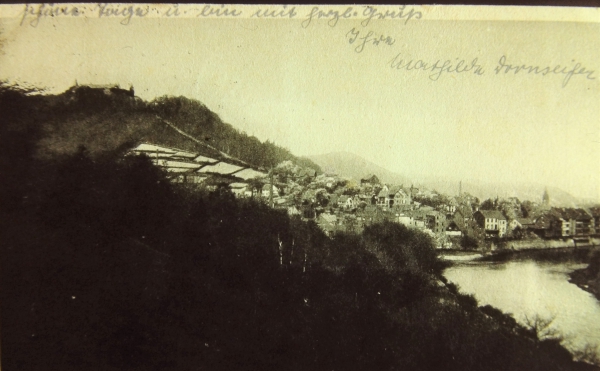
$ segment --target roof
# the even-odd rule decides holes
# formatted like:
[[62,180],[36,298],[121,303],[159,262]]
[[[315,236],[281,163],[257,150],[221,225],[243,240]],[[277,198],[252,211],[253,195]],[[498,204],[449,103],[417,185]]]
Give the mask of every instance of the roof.
[[216,164],[207,165],[198,170],[198,172],[205,173],[228,174],[232,174],[244,168],[240,166],[234,165],[222,162],[220,162]]
[[152,144],[142,143],[133,149],[133,151],[142,152],[154,152],[174,154],[180,153],[189,156],[196,156],[193,153],[179,149],[173,148],[154,145]]
[[172,156],[177,157],[182,157],[186,158],[193,159],[197,157],[197,155],[193,153],[184,151],[178,151]]
[[399,186],[392,186],[390,187],[389,188],[389,194],[394,194],[394,195],[400,191],[401,191],[401,187]]
[[567,209],[568,215],[569,216],[573,219],[580,220],[588,220],[592,218],[592,216],[590,213],[583,209]]
[[242,170],[235,173],[234,175],[239,178],[246,180],[259,177],[263,177],[267,175],[267,174],[260,172],[250,168],[247,168]]
[[192,169],[196,169],[200,168],[201,165],[196,163],[172,160],[166,160],[163,159],[159,160],[151,160],[154,164],[162,167],[166,167],[170,169],[173,168],[184,169],[188,170]]
[[534,224],[533,220],[529,218],[517,218],[516,220],[522,225],[530,225]]
[[248,186],[246,185],[248,184],[239,182],[235,182],[228,185],[233,189],[234,188],[244,188]]
[[376,175],[372,174],[370,174],[365,177],[361,179],[361,182],[374,182],[378,183],[380,182]]
[[505,216],[499,211],[497,210],[479,210],[478,212],[482,214],[485,218],[497,219],[502,220],[506,220]]
[[215,163],[219,161],[205,156],[200,155],[196,155],[194,159],[195,162]]
[[399,190],[395,192],[395,195],[408,196],[408,193],[401,188]]

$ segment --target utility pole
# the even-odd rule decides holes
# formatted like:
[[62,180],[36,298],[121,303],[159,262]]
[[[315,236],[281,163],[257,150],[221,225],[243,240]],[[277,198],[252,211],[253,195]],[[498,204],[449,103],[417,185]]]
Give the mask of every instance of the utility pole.
[[270,190],[269,188],[270,205],[273,209],[274,206],[273,195],[274,177],[273,170],[274,172],[273,167],[271,167],[270,176]]

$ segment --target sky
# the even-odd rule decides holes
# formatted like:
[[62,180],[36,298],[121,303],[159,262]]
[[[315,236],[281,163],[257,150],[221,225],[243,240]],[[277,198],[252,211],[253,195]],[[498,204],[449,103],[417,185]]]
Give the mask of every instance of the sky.
[[[255,19],[246,11],[242,17],[152,17],[125,19],[122,15],[98,17],[98,9],[81,16],[41,17],[37,23],[31,14],[22,22],[22,6],[0,8],[0,79],[45,87],[52,92],[61,92],[73,85],[116,83],[127,89],[131,83],[139,97],[148,100],[164,95],[185,96],[203,102],[229,124],[264,141],[268,139],[302,156],[344,151],[355,153],[381,166],[407,176],[430,176],[456,180],[483,180],[493,182],[530,182],[559,187],[575,196],[600,199],[600,23],[592,8],[585,22],[561,18],[559,11],[540,22],[522,16],[491,18],[471,6],[466,17],[440,15],[431,7],[418,8],[421,19],[371,19],[367,24],[363,15],[373,11],[361,6],[352,6],[358,16],[336,20],[331,17],[306,22],[313,7],[296,8],[295,19]],[[545,75],[510,68],[522,65],[549,69]],[[331,10],[344,11],[347,7],[321,7],[324,16]],[[440,71],[445,61],[449,63],[444,71]]]

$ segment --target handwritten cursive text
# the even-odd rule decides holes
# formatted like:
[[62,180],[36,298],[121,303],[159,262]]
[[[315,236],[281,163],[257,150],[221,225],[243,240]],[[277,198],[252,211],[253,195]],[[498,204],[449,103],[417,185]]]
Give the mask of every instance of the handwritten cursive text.
[[29,25],[33,27],[37,27],[41,19],[47,17],[70,16],[76,17],[83,14],[82,10],[76,6],[65,5],[43,4],[34,5],[30,4],[26,4],[23,13],[22,13],[20,25],[22,26],[29,17],[34,17],[29,21]]
[[515,75],[521,71],[528,74],[532,74],[544,76],[550,74],[565,75],[562,83],[562,87],[566,87],[571,78],[575,75],[585,75],[587,79],[592,80],[596,78],[593,76],[594,70],[588,70],[579,63],[577,63],[572,67],[564,67],[560,65],[557,65],[553,67],[547,66],[547,67],[520,65],[514,65],[507,63],[507,58],[503,55],[499,60],[495,71],[497,75],[503,71],[505,75],[513,71]]
[[400,6],[398,11],[392,11],[386,10],[383,12],[372,6],[367,6],[363,12],[363,16],[367,18],[361,22],[361,25],[366,27],[373,19],[383,20],[386,19],[405,19],[404,24],[407,24],[409,20],[413,19],[421,19],[423,14],[419,11],[415,11],[413,8],[407,9],[407,5],[402,5],[404,6]]
[[472,71],[476,75],[483,75],[485,71],[478,61],[478,58],[474,58],[470,63],[463,60],[456,59],[456,63],[449,60],[444,61],[438,60],[433,63],[426,62],[420,59],[416,60],[412,59],[408,60],[401,59],[401,53],[398,53],[389,63],[392,69],[409,71],[418,70],[427,71],[431,72],[428,78],[436,82],[443,73],[454,73],[458,74]]
[[376,46],[380,44],[391,46],[395,43],[395,39],[389,36],[378,35],[372,31],[368,31],[364,36],[359,37],[362,31],[355,29],[357,28],[352,28],[346,35],[350,44],[352,44],[358,41],[358,45],[354,48],[355,52],[360,53],[364,50],[366,44],[370,44]]

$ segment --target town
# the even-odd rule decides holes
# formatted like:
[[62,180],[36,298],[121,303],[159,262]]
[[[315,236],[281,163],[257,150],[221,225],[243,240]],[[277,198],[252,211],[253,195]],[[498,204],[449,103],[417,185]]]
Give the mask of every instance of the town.
[[153,163],[166,171],[173,182],[203,186],[213,189],[225,185],[236,197],[259,199],[277,209],[285,209],[290,216],[296,215],[305,220],[313,220],[329,237],[338,232],[361,233],[365,226],[385,221],[391,221],[421,230],[431,236],[439,249],[494,249],[501,245],[514,249],[524,246],[530,247],[536,243],[544,247],[568,247],[593,244],[600,231],[600,207],[584,208],[562,208],[550,206],[550,196],[546,190],[539,200],[520,200],[515,197],[482,200],[462,190],[459,183],[456,195],[445,195],[429,189],[412,185],[395,185],[382,183],[375,174],[370,174],[359,180],[352,179],[327,172],[319,174],[313,169],[304,168],[287,160],[269,170],[256,168],[223,153],[221,160],[196,153],[142,142],[129,153],[148,156]]

